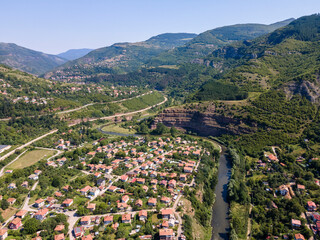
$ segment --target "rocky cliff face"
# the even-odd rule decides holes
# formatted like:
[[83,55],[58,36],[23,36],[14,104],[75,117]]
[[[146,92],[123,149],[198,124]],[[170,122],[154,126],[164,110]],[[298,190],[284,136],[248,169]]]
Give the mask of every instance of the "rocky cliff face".
[[219,114],[214,107],[207,108],[204,112],[197,109],[186,109],[178,107],[176,108],[172,108],[166,109],[155,118],[152,128],[156,128],[157,124],[162,123],[169,127],[175,126],[176,128],[195,132],[203,136],[219,136],[223,134],[233,134],[248,133],[253,131],[253,128],[250,128],[244,124],[241,120]]
[[288,98],[290,99],[293,95],[298,94],[307,98],[311,102],[316,104],[320,104],[320,82],[319,77],[318,75],[318,79],[313,82],[308,81],[304,80],[299,82],[291,82],[285,85],[284,90]]

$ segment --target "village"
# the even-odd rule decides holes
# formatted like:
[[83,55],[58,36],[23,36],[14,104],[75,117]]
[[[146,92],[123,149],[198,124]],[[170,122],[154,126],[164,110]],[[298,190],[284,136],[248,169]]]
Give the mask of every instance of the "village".
[[[15,209],[15,214],[6,220],[0,232],[0,239],[12,239],[20,236],[21,229],[29,232],[28,236],[35,240],[41,239],[48,234],[46,228],[36,233],[29,229],[32,222],[36,220],[37,225],[45,224],[52,218],[66,219],[56,223],[53,229],[54,240],[71,239],[79,239],[88,240],[101,235],[110,235],[112,239],[125,239],[129,237],[136,239],[153,239],[154,235],[158,235],[162,240],[185,239],[180,212],[183,204],[180,200],[184,193],[185,188],[194,188],[196,183],[195,177],[203,155],[210,156],[210,152],[202,146],[202,142],[192,138],[170,137],[129,137],[111,140],[101,138],[90,143],[90,147],[78,147],[65,152],[45,162],[41,162],[25,169],[18,175],[13,171],[6,171],[4,175],[5,181],[1,183],[2,202],[6,201],[10,207]],[[71,144],[60,137],[57,147]]]
[[[254,208],[251,213],[256,219],[259,215],[261,220],[266,222],[280,218],[281,222],[278,227],[284,232],[287,231],[284,235],[279,233],[268,236],[268,239],[292,239],[290,236],[295,240],[316,239],[320,234],[320,215],[318,212],[319,206],[317,205],[319,194],[318,190],[320,185],[319,179],[315,178],[313,172],[317,172],[316,167],[318,163],[318,158],[311,157],[309,158],[303,155],[292,153],[286,155],[277,148],[271,146],[270,151],[266,151],[260,159],[254,162],[248,159],[251,163],[251,167],[247,173],[248,184],[252,187],[252,200]],[[287,214],[284,216],[280,216],[285,210]],[[255,227],[253,224],[253,232]]]

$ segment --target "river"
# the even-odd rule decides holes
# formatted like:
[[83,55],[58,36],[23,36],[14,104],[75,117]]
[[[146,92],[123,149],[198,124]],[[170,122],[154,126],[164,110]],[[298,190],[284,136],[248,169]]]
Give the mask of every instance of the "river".
[[[230,226],[229,219],[229,204],[227,200],[227,187],[231,174],[231,165],[228,161],[225,153],[225,149],[222,145],[222,151],[219,159],[218,182],[215,191],[216,198],[212,210],[212,220],[211,224],[212,228],[212,236],[211,240],[225,240],[229,239]],[[103,131],[101,126],[98,130],[103,133],[106,134],[120,136],[128,136],[141,137],[140,135],[134,134],[126,134],[114,132]]]
[[224,149],[220,156],[219,163],[218,178],[218,182],[215,191],[216,199],[212,211],[212,221],[211,225],[213,229],[212,230],[212,236],[211,240],[225,240],[229,239],[230,226],[229,219],[229,204],[227,200],[227,194],[228,196],[227,187],[231,174],[231,165],[228,161]]

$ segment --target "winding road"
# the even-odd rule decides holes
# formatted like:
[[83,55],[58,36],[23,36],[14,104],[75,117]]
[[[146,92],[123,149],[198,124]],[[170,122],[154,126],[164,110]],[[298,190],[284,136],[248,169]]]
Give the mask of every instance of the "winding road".
[[[112,119],[116,117],[119,117],[131,115],[143,112],[148,110],[152,108],[163,104],[168,101],[166,96],[164,96],[164,101],[161,102],[152,106],[150,106],[146,108],[135,111],[124,113],[115,114],[115,115],[98,118],[93,118],[86,120],[89,121],[89,122],[99,120],[105,120]],[[48,136],[57,132],[58,130],[59,129],[54,129],[49,132],[34,139],[20,146],[0,157],[0,161],[4,160],[5,159],[15,153],[16,150],[20,150]],[[81,121],[77,122],[68,124],[69,127],[74,126],[80,123]],[[120,101],[124,101],[129,99],[122,99],[124,100],[118,100]]]

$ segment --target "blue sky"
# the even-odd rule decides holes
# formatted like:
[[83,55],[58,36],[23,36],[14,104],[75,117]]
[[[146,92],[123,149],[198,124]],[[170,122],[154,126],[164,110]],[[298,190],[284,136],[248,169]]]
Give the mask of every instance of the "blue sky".
[[48,53],[56,54],[72,48],[97,48],[107,46],[117,42],[132,42],[145,40],[154,35],[167,32],[183,32],[200,33],[207,30],[222,26],[240,23],[263,23],[267,24],[293,17],[297,18],[301,16],[320,12],[320,0],[218,0],[95,0],[1,0],[1,10],[0,19],[1,23],[0,42],[12,42],[25,47]]

